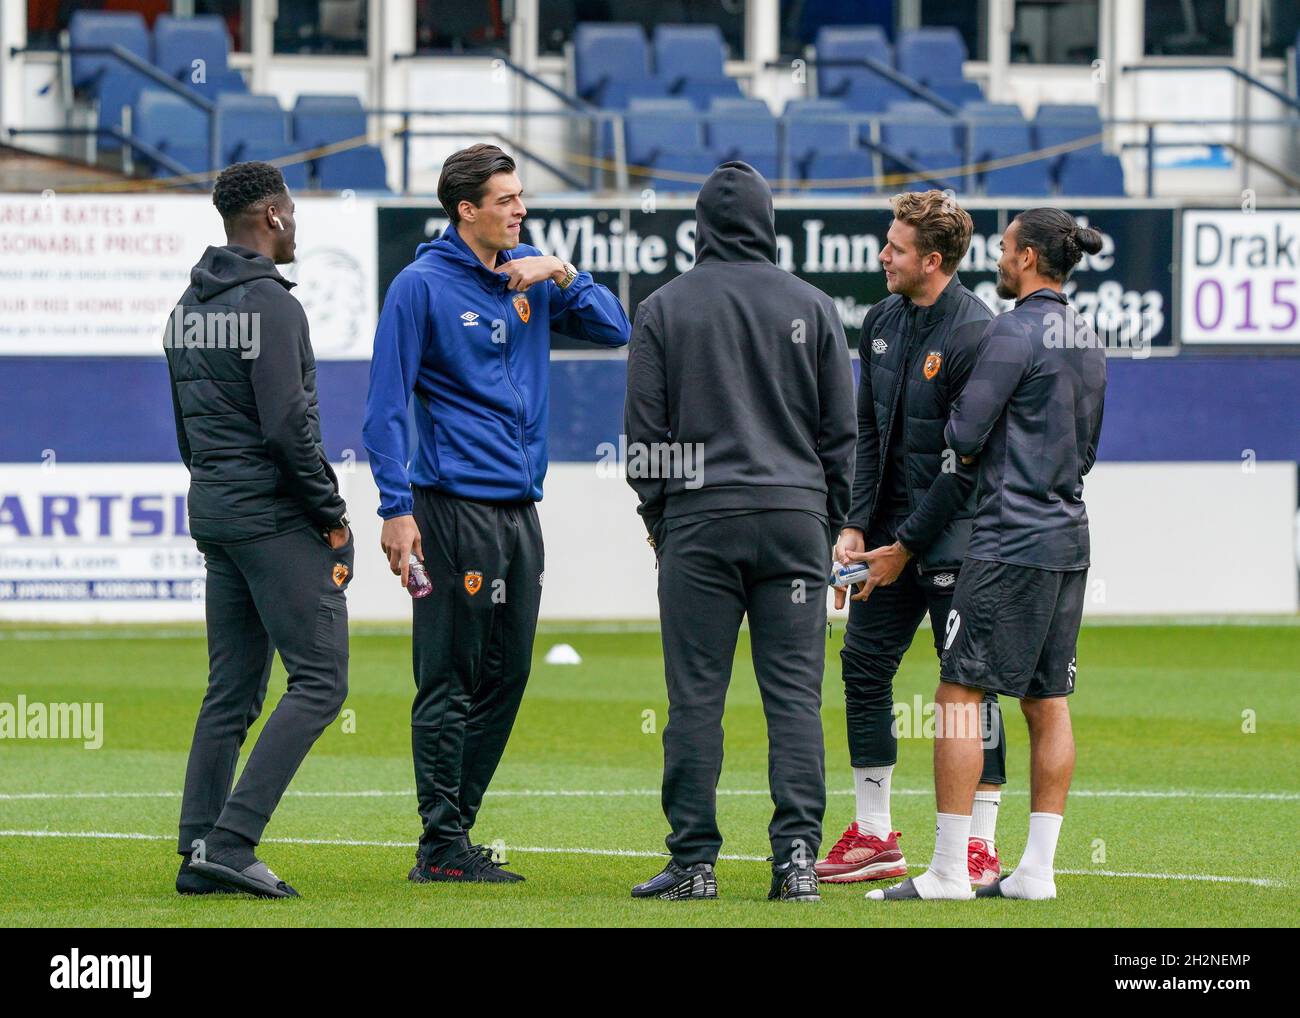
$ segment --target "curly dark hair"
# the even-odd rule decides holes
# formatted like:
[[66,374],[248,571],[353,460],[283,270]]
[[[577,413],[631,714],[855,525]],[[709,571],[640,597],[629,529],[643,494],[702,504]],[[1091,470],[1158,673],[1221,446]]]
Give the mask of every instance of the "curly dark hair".
[[281,171],[270,163],[255,161],[233,164],[220,173],[214,184],[212,196],[213,203],[225,222],[229,222],[241,214],[270,199],[287,195],[286,185]]

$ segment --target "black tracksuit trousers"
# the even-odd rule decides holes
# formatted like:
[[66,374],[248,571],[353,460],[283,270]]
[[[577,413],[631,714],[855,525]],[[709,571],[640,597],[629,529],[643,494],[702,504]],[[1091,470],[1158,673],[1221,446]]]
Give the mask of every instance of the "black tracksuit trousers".
[[414,514],[433,591],[428,597],[413,600],[413,667],[417,690],[412,711],[412,744],[418,805],[423,827],[418,853],[425,860],[456,844],[473,825],[489,783],[505,749],[529,676],[544,572],[544,548],[535,503],[495,504],[454,497],[415,485],[413,490]]
[[[922,620],[929,615],[936,654],[941,655],[956,582],[941,588],[921,578],[911,561],[892,584],[875,588],[866,602],[851,602],[841,659],[845,694],[848,742],[852,767],[893,766],[897,761],[897,737],[894,731],[893,680]],[[981,727],[985,745],[981,784],[1005,784],[1005,729],[996,694],[989,693],[981,705]],[[865,545],[870,550],[894,542],[893,527],[877,527],[869,535]]]
[[723,840],[716,820],[716,791],[723,759],[722,717],[741,621],[748,615],[752,658],[768,727],[770,789],[775,808],[769,831],[775,863],[782,864],[801,854],[810,861],[818,856],[825,805],[824,751],[820,712],[826,641],[826,585],[830,548],[828,524],[809,512],[768,510],[689,523],[668,531],[660,551],[658,589],[669,711],[663,734],[664,759],[663,808],[672,830],[665,842],[674,859],[682,865],[716,861]]
[[[206,561],[206,616],[210,670],[208,687],[197,720],[185,778],[178,851],[189,855],[193,842],[216,827],[244,836],[256,844],[297,769],[323,730],[335,720],[347,695],[348,621],[345,591],[352,578],[354,554],[353,538],[336,551],[316,529],[308,527],[258,541],[225,545],[198,543]],[[264,702],[272,660],[277,650],[288,674],[287,690],[264,726],[236,787],[231,789],[241,747]]]

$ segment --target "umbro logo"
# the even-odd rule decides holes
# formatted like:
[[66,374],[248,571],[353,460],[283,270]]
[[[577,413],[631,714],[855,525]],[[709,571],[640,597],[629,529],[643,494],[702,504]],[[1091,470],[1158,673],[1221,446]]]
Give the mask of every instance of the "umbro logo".
[[942,573],[935,576],[933,580],[934,587],[948,587],[954,585],[956,577],[951,573]]
[[884,354],[889,347],[883,337],[876,337],[872,343],[872,352],[878,355]]
[[477,325],[479,316],[478,313],[471,311],[467,311],[459,315],[462,321],[464,326],[473,326]]

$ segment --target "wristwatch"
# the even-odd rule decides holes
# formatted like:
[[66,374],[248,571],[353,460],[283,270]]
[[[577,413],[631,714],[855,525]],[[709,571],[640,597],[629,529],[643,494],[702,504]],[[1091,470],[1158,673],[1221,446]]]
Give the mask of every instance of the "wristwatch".
[[564,262],[565,275],[557,284],[562,290],[568,288],[576,278],[578,271],[574,265],[569,262]]
[[346,512],[335,521],[327,526],[326,530],[329,531],[350,527],[350,520]]

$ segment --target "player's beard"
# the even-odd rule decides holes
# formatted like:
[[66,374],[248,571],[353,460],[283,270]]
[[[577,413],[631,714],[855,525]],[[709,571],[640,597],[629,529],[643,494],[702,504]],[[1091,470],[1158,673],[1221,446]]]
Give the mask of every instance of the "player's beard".
[[1012,287],[1001,270],[999,270],[996,285],[996,292],[999,297],[1004,300],[1014,300],[1018,298],[1018,290]]

